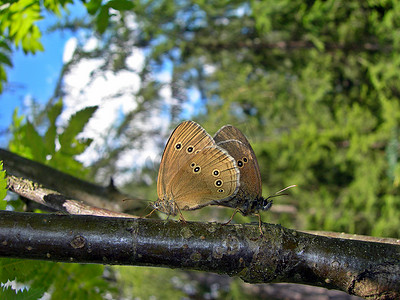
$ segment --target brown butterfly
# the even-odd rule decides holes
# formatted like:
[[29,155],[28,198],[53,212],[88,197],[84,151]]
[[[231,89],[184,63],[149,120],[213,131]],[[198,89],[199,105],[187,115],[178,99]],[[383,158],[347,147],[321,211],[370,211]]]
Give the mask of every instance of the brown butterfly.
[[262,196],[262,183],[257,158],[250,144],[247,139],[241,131],[232,125],[225,125],[214,135],[214,140],[217,144],[219,146],[226,150],[235,160],[240,171],[240,185],[239,190],[233,199],[223,205],[239,209],[243,215],[251,214],[260,210],[267,210],[272,206],[272,201],[268,198],[264,199]]
[[235,214],[239,211],[244,215],[254,214],[259,217],[259,227],[262,236],[263,233],[261,227],[262,222],[258,211],[260,210],[267,211],[273,204],[272,198],[277,196],[284,195],[282,192],[296,185],[292,185],[287,187],[266,198],[262,197],[262,182],[258,162],[255,154],[249,142],[243,133],[238,129],[231,125],[225,125],[215,134],[214,139],[217,145],[225,149],[235,160],[240,171],[240,186],[238,191],[234,197],[228,201],[218,204],[221,205],[231,207],[236,209],[228,223],[232,220]]
[[178,125],[171,135],[168,141],[163,154],[158,175],[157,187],[158,199],[153,205],[154,208],[164,213],[171,215],[175,215],[182,210],[194,210],[209,205],[218,205],[221,201],[225,203],[235,195],[239,189],[240,173],[235,161],[231,155],[225,150],[217,145],[211,136],[198,124],[192,121],[186,121]]

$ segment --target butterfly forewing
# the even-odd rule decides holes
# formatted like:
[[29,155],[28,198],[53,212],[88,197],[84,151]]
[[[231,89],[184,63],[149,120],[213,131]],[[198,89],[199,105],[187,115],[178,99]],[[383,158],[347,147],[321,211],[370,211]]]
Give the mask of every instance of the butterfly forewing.
[[240,175],[234,159],[223,149],[217,146],[210,146],[205,148],[196,154],[182,166],[179,172],[179,176],[175,176],[167,189],[169,189],[172,197],[180,209],[187,210],[196,209],[211,204],[230,199],[235,195],[239,187],[239,183]]
[[175,176],[179,176],[181,168],[194,155],[207,146],[215,145],[215,143],[211,136],[198,124],[192,121],[185,121],[178,125],[172,133],[164,150],[161,162],[158,176],[157,187],[158,198],[162,199],[170,192],[169,187],[171,186],[171,182]]

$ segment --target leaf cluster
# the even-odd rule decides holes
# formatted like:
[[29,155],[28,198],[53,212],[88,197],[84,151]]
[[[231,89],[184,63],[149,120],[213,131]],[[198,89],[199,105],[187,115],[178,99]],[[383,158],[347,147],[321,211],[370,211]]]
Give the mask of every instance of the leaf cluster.
[[53,13],[60,14],[61,8],[65,8],[65,4],[73,2],[64,0],[58,1],[48,0],[43,2],[44,9],[40,1],[24,0],[19,1],[3,1],[0,10],[0,94],[3,89],[3,83],[7,81],[6,71],[5,66],[12,67],[11,55],[12,51],[11,45],[13,45],[17,48],[21,47],[25,54],[30,53],[34,54],[38,51],[43,51],[44,49],[41,40],[42,33],[37,24],[37,22],[43,19],[42,10],[45,9]]
[[79,135],[83,130],[85,126],[97,109],[97,107],[87,107],[77,112],[71,116],[64,128],[57,127],[57,120],[60,116],[63,106],[61,99],[48,109],[43,111],[44,118],[35,118],[37,124],[35,124],[23,116],[18,116],[18,110],[15,110],[13,117],[13,122],[10,128],[13,136],[9,143],[9,150],[25,157],[45,164],[67,173],[75,175],[79,174],[83,179],[86,173],[82,163],[76,160],[76,156],[84,152],[90,145],[93,139],[85,138],[79,138]]
[[51,296],[51,299],[103,299],[105,295],[115,292],[114,288],[102,278],[103,270],[104,267],[100,265],[87,265],[55,263],[43,261],[34,261],[0,258],[0,282],[5,283],[9,281],[15,281],[19,289],[14,289],[10,287],[4,288],[0,288],[0,297],[3,299],[39,299],[46,293]]

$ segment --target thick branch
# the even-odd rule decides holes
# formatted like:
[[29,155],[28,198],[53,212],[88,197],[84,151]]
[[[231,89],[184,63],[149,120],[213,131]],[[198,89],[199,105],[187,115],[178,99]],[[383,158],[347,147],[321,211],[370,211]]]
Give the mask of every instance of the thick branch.
[[0,216],[0,256],[69,262],[158,266],[206,271],[238,276],[249,283],[276,282],[288,282],[322,286],[327,288],[344,290],[350,294],[381,299],[394,299],[400,297],[400,245],[333,238],[308,234],[287,229],[277,225],[265,224],[263,229],[264,237],[260,237],[257,225],[231,225],[225,226],[215,223],[199,223],[152,220],[63,215],[47,215],[1,211]]

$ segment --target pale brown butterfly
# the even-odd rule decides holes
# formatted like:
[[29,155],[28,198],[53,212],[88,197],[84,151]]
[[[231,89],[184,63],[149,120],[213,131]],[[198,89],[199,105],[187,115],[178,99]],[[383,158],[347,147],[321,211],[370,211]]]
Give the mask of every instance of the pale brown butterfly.
[[175,215],[179,212],[183,221],[184,219],[179,210],[194,210],[209,205],[217,205],[221,202],[224,203],[236,195],[239,188],[240,177],[240,173],[235,160],[227,151],[217,145],[211,136],[198,124],[192,121],[186,121],[178,125],[169,138],[162,157],[158,177],[157,186],[158,200],[153,203],[153,207],[157,210],[170,215]]
[[289,186],[266,198],[262,197],[262,182],[258,162],[255,154],[249,142],[243,133],[238,129],[231,125],[224,126],[215,134],[214,139],[218,146],[223,148],[235,159],[240,172],[240,186],[238,191],[234,197],[228,201],[219,204],[226,206],[236,208],[236,210],[228,222],[229,223],[238,210],[244,215],[255,214],[259,217],[260,231],[262,235],[261,222],[261,218],[257,211],[261,210],[266,211],[272,206],[272,198],[278,196],[285,194],[280,194],[289,188],[293,187],[296,185]]

